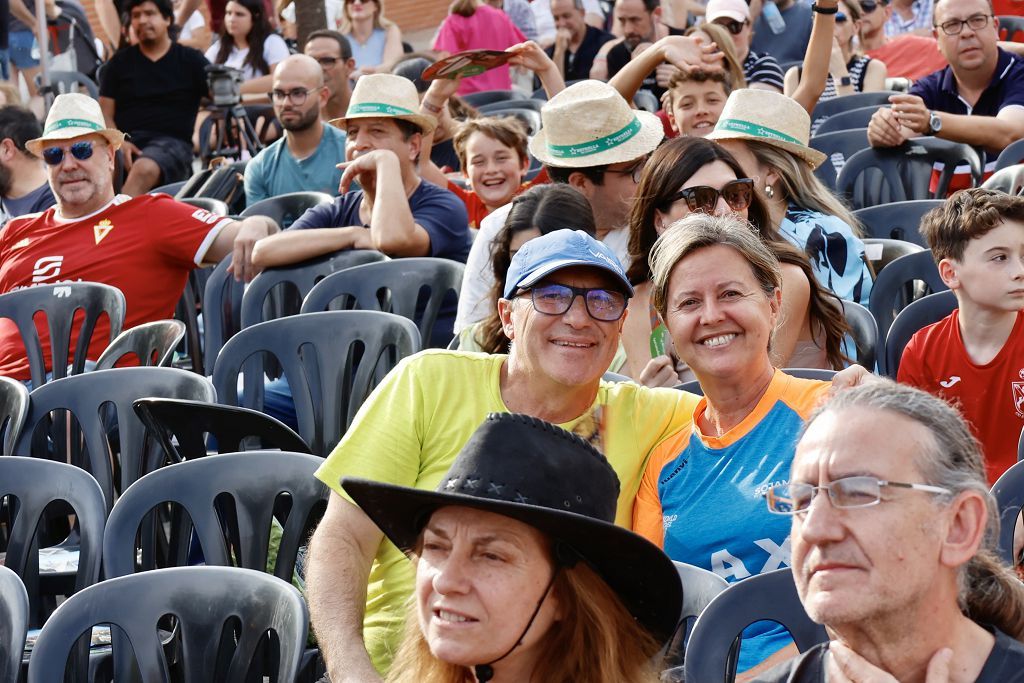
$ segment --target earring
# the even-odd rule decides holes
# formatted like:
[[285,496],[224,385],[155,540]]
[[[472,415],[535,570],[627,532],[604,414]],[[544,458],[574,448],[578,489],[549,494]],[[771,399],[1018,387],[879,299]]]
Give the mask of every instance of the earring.
[[766,184],[764,190],[766,195],[768,199],[773,199],[774,197],[774,191],[771,185]]

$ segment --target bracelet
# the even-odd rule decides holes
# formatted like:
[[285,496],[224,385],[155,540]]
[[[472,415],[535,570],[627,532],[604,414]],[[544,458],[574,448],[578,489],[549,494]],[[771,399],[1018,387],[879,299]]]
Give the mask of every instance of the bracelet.
[[830,7],[822,7],[815,3],[811,3],[811,11],[824,15],[834,15],[838,13],[838,6]]
[[435,114],[441,112],[441,107],[428,102],[424,98],[424,101],[420,104],[423,108]]

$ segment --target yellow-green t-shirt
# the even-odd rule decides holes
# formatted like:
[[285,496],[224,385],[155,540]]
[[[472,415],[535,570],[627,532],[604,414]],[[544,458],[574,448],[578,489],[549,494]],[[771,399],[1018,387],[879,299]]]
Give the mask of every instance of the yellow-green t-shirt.
[[[403,360],[374,391],[361,408],[344,437],[315,475],[351,502],[340,486],[341,477],[352,476],[433,491],[465,443],[489,412],[508,412],[500,393],[500,370],[507,356],[428,350]],[[560,425],[587,438],[605,454],[621,481],[616,523],[630,528],[635,495],[650,451],[689,418],[699,399],[694,395],[670,389],[649,389],[633,383],[601,383],[593,407],[574,421]],[[382,541],[369,575],[363,637],[374,665],[383,673],[389,667],[399,641],[413,587],[414,571],[412,563],[387,538]]]

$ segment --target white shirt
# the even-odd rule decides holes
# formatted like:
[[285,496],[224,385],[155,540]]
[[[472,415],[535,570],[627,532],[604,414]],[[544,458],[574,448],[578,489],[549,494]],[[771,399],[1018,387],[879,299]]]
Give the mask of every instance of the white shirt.
[[[286,42],[278,34],[269,34],[264,42],[263,56],[268,66],[272,67],[290,55]],[[243,71],[244,80],[251,80],[266,75],[265,73],[258,73],[249,65],[242,66],[249,52],[249,47],[241,50],[233,46],[224,64],[226,66],[232,67]],[[219,38],[204,54],[211,63],[215,63],[219,49]]]

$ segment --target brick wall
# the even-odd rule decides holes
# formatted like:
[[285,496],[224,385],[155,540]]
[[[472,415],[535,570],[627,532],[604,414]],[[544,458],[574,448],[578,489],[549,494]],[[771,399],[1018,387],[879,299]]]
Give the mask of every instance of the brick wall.
[[439,25],[446,15],[450,0],[385,0],[386,16],[398,24],[404,33],[427,29],[434,29]]

